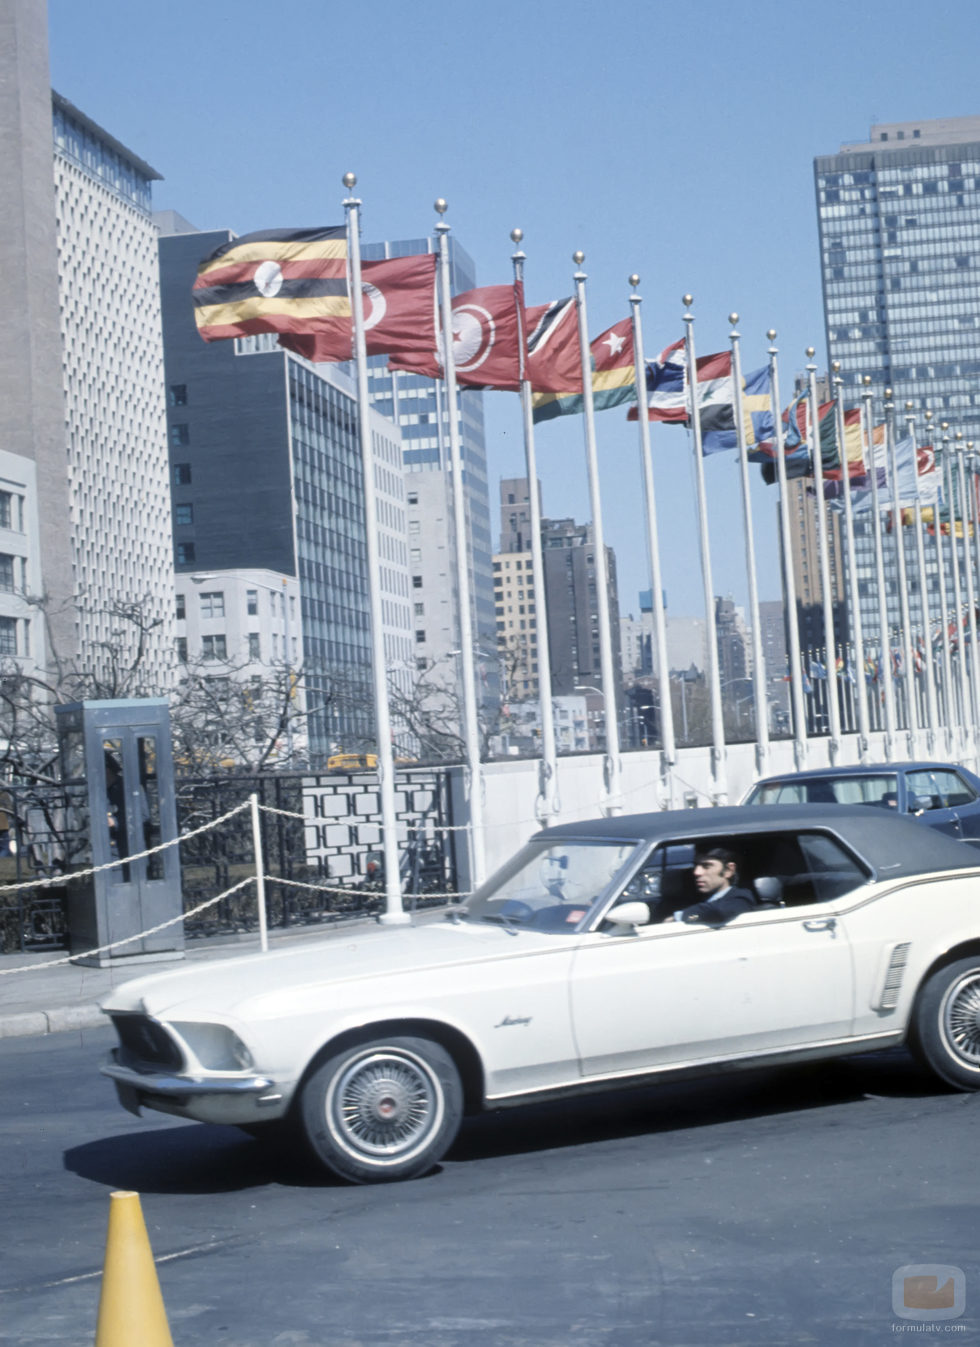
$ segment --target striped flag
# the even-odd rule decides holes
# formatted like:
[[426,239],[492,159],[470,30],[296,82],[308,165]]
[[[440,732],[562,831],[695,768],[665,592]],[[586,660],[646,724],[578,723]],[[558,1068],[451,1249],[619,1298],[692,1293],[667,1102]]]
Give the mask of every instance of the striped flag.
[[581,393],[583,387],[577,317],[576,301],[574,296],[525,309],[526,354],[525,375],[534,392],[549,392],[561,394],[572,392]]
[[[706,455],[737,448],[731,351],[698,357],[695,396],[702,436],[702,453]],[[686,346],[683,339],[666,348],[657,360],[647,362],[647,407],[649,420],[689,426],[689,393]],[[750,376],[753,381],[752,403],[747,410],[746,421],[754,414],[765,415],[764,403],[768,395],[768,380],[763,384],[757,374]],[[634,406],[627,415],[629,420],[637,419],[637,410]]]
[[[635,370],[632,319],[623,319],[591,343],[593,402],[595,411],[607,409],[635,399]],[[564,415],[579,413],[583,410],[583,393],[579,392],[547,392],[535,393],[533,399],[533,418],[535,423]]]
[[202,261],[192,291],[197,328],[204,341],[222,340],[263,333],[314,333],[323,327],[351,317],[347,271],[346,227],[339,226],[311,229],[262,231],[241,236],[224,244]]

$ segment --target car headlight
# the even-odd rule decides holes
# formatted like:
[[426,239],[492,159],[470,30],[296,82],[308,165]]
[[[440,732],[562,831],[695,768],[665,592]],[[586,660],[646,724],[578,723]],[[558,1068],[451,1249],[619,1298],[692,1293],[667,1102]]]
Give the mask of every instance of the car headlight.
[[240,1038],[227,1026],[215,1023],[183,1022],[170,1022],[174,1032],[182,1038],[201,1065],[211,1070],[227,1071],[251,1069],[254,1065],[252,1055]]

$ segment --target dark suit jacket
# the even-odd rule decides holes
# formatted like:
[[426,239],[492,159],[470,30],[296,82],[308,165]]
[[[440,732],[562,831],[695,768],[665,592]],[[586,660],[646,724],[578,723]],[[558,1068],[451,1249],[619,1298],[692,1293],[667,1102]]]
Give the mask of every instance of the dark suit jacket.
[[718,926],[747,911],[752,910],[758,906],[755,896],[747,889],[732,887],[720,899],[712,902],[706,900],[684,909],[676,919],[687,924],[704,924]]

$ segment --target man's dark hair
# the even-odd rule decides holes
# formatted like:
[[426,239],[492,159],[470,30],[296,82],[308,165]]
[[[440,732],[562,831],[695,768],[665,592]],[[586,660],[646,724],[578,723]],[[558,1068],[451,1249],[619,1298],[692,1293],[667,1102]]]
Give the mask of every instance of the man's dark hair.
[[737,853],[727,848],[719,846],[697,847],[695,854],[695,863],[711,859],[717,859],[726,864],[733,863],[738,871],[740,867],[740,858]]

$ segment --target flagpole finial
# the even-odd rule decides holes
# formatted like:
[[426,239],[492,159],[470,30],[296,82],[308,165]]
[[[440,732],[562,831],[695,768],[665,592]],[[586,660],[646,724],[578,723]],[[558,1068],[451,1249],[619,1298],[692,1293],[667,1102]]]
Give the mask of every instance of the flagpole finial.
[[577,266],[581,266],[584,262],[585,258],[585,253],[581,250],[576,250],[572,255],[572,260]]
[[441,215],[444,215],[448,208],[448,203],[445,199],[440,197],[434,203],[434,210]]
[[733,311],[728,316],[728,322],[734,326],[739,322],[739,314]]
[[767,339],[771,342],[775,342],[777,335],[777,331],[771,328],[767,330],[766,335]]
[[907,413],[911,413],[914,409],[914,403],[911,401],[906,401],[905,405],[905,409]]
[[516,245],[520,244],[524,237],[522,228],[516,227],[510,231],[510,240]]
[[628,278],[628,283],[634,291],[639,286],[641,278],[638,273],[631,273]]
[[357,183],[357,175],[349,171],[343,175],[342,182],[349,192],[351,191]]
[[682,303],[685,308],[690,308],[693,303],[693,295],[687,293],[682,296]]
[[924,413],[924,418],[928,423],[933,419],[933,413],[931,409],[926,409]]

